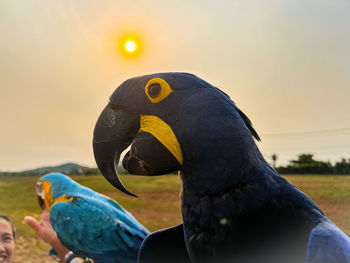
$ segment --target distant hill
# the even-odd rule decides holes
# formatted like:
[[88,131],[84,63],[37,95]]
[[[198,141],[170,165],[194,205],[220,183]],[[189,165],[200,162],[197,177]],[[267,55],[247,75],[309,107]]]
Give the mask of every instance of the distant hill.
[[74,163],[67,163],[60,165],[56,166],[52,166],[42,167],[30,170],[21,171],[20,173],[25,174],[44,174],[52,172],[57,172],[66,173],[77,172],[82,173],[84,169],[89,169],[88,167],[82,166],[78,164]]
[[48,173],[54,172],[58,172],[70,175],[76,174],[74,175],[85,175],[98,174],[100,173],[98,169],[99,168],[92,168],[84,166],[74,163],[64,163],[64,164],[53,166],[42,167],[34,169],[29,170],[25,170],[17,172],[4,172],[0,171],[0,176],[24,175],[42,175]]

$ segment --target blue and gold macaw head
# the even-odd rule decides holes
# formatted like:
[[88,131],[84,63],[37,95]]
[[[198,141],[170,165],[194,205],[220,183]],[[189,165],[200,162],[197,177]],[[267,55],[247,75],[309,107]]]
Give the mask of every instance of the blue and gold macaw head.
[[[222,91],[194,75],[186,73],[159,73],[137,77],[127,80],[118,87],[111,96],[109,102],[100,115],[94,130],[93,146],[95,159],[99,169],[105,178],[114,186],[125,193],[133,195],[121,183],[116,172],[121,153],[131,144],[131,150],[124,156],[123,165],[131,174],[148,175],[159,175],[183,169],[192,169],[193,164],[204,165],[209,161],[206,155],[210,147],[216,147],[218,151],[228,151],[234,147],[241,153],[245,143],[253,143],[252,135],[259,141],[259,137],[253,128],[248,118],[236,106],[228,96]],[[228,140],[228,136],[234,140]]]
[[36,190],[38,197],[39,203],[42,209],[46,209],[50,210],[55,203],[62,202],[72,201],[73,197],[71,196],[74,191],[79,185],[74,181],[67,176],[63,174],[59,173],[50,173],[45,175],[40,178],[36,185]]

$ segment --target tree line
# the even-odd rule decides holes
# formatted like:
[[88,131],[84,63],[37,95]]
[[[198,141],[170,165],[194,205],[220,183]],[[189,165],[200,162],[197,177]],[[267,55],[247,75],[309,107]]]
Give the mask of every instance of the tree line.
[[303,153],[299,155],[298,154],[297,159],[289,161],[289,163],[285,166],[276,166],[276,162],[278,158],[278,154],[272,154],[271,157],[273,164],[274,168],[281,174],[350,174],[350,159],[343,158],[339,161],[337,161],[333,166],[332,163],[328,161],[321,161],[313,159],[314,154],[308,153]]
[[[270,156],[272,161],[272,165],[279,173],[284,174],[346,174],[350,174],[350,159],[343,158],[339,161],[337,161],[333,166],[332,163],[328,161],[323,161],[315,160],[313,154],[309,153],[303,153],[298,155],[296,159],[291,161],[285,166],[276,166],[278,158],[278,154],[273,154]],[[68,171],[59,171],[69,175],[93,175],[100,174],[99,168],[92,167],[94,168],[86,167],[77,167],[72,169]],[[52,171],[48,171],[42,172],[34,171],[30,172],[26,171],[22,172],[8,172],[0,171],[0,176],[40,176],[48,172],[54,172]],[[127,172],[122,166],[118,166],[118,174],[126,174]]]

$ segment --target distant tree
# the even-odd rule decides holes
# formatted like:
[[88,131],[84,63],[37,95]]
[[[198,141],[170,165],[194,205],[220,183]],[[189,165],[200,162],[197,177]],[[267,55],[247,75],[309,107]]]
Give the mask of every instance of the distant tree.
[[276,169],[276,162],[278,158],[278,155],[274,153],[274,154],[271,155],[271,158],[273,162],[273,168]]
[[73,175],[79,175],[83,174],[82,171],[82,169],[80,168],[73,168],[68,172],[67,170],[66,174]]
[[88,168],[87,170],[86,168],[85,175],[97,175],[101,174],[100,170],[97,168]]
[[334,172],[337,174],[350,174],[350,159],[348,159],[342,158],[340,162],[336,162],[335,166],[334,167]]
[[67,174],[72,175],[97,175],[101,174],[98,168],[82,167],[77,168],[71,169],[71,171]]
[[295,165],[310,164],[317,162],[319,162],[313,159],[313,154],[308,153],[304,153],[302,154],[298,155],[298,159],[296,160],[291,160],[290,162]]
[[296,160],[292,160],[291,159],[290,164],[285,167],[279,167],[278,170],[280,173],[291,174],[295,173],[296,174],[330,174],[334,173],[333,165],[329,162],[325,162],[316,160],[313,159],[313,154],[308,153],[304,153],[299,155],[298,156]]

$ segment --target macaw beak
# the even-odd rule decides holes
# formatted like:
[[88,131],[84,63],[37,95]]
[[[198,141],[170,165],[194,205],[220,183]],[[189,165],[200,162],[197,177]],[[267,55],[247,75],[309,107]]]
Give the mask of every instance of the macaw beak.
[[43,209],[41,210],[46,210],[47,209],[45,203],[45,201],[39,196],[38,195],[38,200],[39,206]]
[[43,210],[47,209],[46,205],[45,204],[45,193],[43,187],[43,183],[41,182],[37,182],[36,187],[36,191],[38,199],[38,202],[39,204],[42,209]]
[[124,156],[122,163],[124,168],[128,170],[129,173],[137,175],[153,176],[167,174],[176,170],[180,169],[180,164],[167,148],[161,143],[150,133],[140,130],[137,134],[132,143],[130,151]]
[[[143,122],[147,116],[143,115],[129,113],[122,110],[112,110],[110,105],[107,105],[99,116],[94,130],[93,145],[95,159],[98,167],[103,175],[114,187],[127,194],[135,196],[126,189],[118,178],[117,170],[121,153],[131,144],[131,149],[124,157],[122,164],[131,174],[151,176],[165,174],[179,169],[180,165],[178,160],[164,144],[160,142],[152,132],[145,131],[142,126]],[[151,123],[155,129],[159,129],[158,123]],[[158,122],[162,122],[159,118]]]
[[115,187],[121,191],[132,196],[137,197],[126,189],[119,179],[117,172],[120,155],[131,143],[138,131],[140,126],[139,115],[132,114],[122,111],[117,111],[113,110],[107,105],[103,110],[99,117],[95,126],[93,138],[93,144],[94,156],[98,167],[105,178]]

